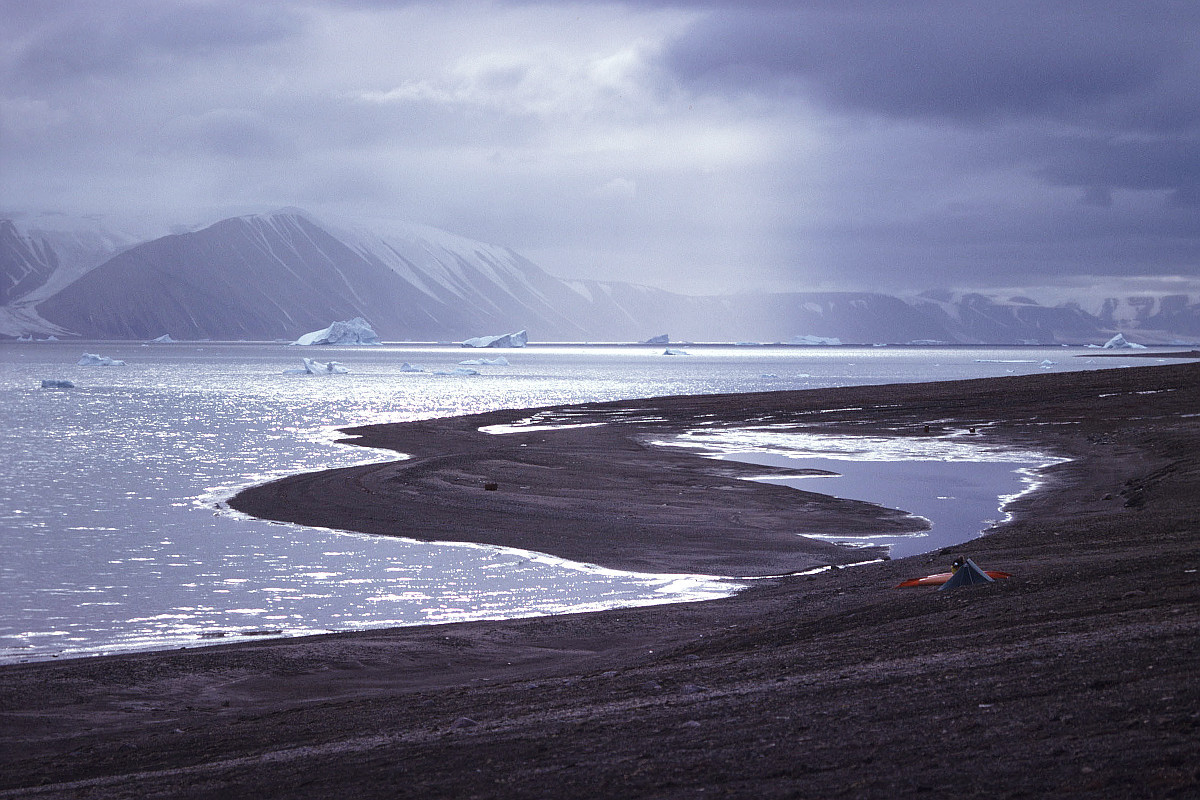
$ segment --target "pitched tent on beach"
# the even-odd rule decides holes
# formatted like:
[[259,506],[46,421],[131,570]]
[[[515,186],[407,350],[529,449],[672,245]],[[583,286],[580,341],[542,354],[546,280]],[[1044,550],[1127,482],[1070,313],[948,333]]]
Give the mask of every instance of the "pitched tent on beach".
[[967,585],[989,583],[994,582],[994,579],[976,565],[971,559],[967,557],[964,564],[957,569],[949,580],[940,587],[939,591]]

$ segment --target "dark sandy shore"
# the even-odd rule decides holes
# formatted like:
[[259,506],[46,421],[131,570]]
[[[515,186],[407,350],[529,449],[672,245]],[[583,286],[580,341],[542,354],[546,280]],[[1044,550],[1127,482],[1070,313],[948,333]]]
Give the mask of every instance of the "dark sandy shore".
[[[1047,470],[1045,489],[1018,502],[1014,520],[979,540],[938,553],[808,576],[771,579],[727,600],[495,623],[456,624],[0,668],[0,797],[172,797],[847,797],[976,796],[1199,797],[1200,777],[1200,364],[1173,365],[992,380],[749,395],[670,398],[547,411],[541,422],[609,421],[606,426],[488,436],[474,429],[530,416],[525,412],[354,430],[361,443],[413,453],[411,461],[301,476],[247,492],[234,505],[270,517],[391,534],[493,541],[637,569],[762,574],[858,557],[792,536],[796,531],[909,523],[864,506],[737,480],[728,466],[645,443],[697,425],[790,424],[801,430],[931,437],[975,426],[986,440],[1047,450],[1075,459]],[[949,592],[892,589],[900,579],[943,569],[960,553],[1015,574],[1010,580]]]

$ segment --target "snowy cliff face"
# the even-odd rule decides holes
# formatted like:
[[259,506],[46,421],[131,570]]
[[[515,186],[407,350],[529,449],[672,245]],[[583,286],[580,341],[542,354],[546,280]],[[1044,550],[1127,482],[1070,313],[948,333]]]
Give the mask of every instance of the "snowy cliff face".
[[1191,337],[1200,336],[1200,298],[1184,294],[1171,294],[1158,296],[1136,296],[1104,299],[1097,315],[1106,327],[1116,330],[1139,330],[1159,332]]
[[23,297],[44,284],[59,266],[59,258],[52,245],[39,237],[32,237],[22,234],[12,220],[0,220],[0,304],[8,304]]
[[0,220],[0,334],[16,336],[26,334],[63,334],[65,330],[40,318],[33,309],[35,304],[65,287],[117,253],[143,240],[145,235],[114,227],[99,219],[74,217],[60,214],[38,214]]
[[150,237],[149,233],[139,233],[117,228],[98,219],[77,217],[59,214],[43,214],[0,220],[0,305],[22,300],[36,302],[64,287],[117,253]]
[[976,293],[927,292],[908,301],[932,322],[938,322],[946,329],[949,341],[964,343],[1003,343],[1026,344],[1086,343],[1109,338],[1101,321],[1072,302],[1053,306],[1042,306],[1030,299],[1021,297],[1003,299]]

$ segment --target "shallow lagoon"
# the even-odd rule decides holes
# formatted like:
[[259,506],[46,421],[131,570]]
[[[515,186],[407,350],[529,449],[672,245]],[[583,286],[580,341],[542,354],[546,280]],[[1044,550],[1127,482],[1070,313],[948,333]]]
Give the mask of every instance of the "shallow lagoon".
[[[400,372],[403,361],[445,371],[481,353],[445,345],[294,349],[278,344],[2,343],[0,347],[0,476],[5,495],[0,504],[0,661],[194,645],[253,635],[287,635],[471,619],[513,617],[721,596],[737,589],[737,582],[696,576],[631,575],[495,548],[429,544],[280,525],[237,517],[216,507],[237,487],[282,475],[396,456],[332,444],[336,427],[523,407],[659,395],[792,389],[960,378],[1148,363],[1143,359],[1073,358],[1089,352],[1062,348],[891,348],[685,347],[687,356],[664,356],[662,347],[544,346],[504,351],[510,366],[476,366],[479,376]],[[303,355],[346,364],[349,375],[287,375]],[[127,361],[126,367],[81,367],[74,364],[84,351]],[[43,379],[71,379],[76,389],[40,389]],[[984,492],[993,498],[1012,493],[1008,484]]]

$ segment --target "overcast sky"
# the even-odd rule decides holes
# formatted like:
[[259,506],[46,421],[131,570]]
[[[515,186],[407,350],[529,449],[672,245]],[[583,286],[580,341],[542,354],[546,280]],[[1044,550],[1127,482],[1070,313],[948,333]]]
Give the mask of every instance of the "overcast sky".
[[513,247],[555,274],[634,280],[684,291],[754,288],[903,290],[1091,285],[1196,289],[1200,275],[1200,3],[1192,0],[910,0],[623,2],[442,2],[215,0],[0,0],[0,210],[146,214],[183,224],[291,205],[330,215],[408,219]]

